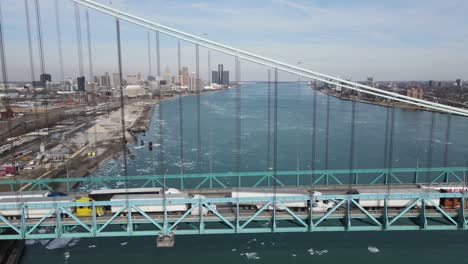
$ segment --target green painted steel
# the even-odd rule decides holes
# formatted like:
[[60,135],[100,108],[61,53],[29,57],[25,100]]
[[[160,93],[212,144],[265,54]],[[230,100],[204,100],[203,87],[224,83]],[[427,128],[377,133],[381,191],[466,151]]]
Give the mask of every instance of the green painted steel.
[[[446,209],[435,200],[443,198],[460,198],[463,206],[468,194],[427,192],[418,194],[410,193],[322,195],[318,196],[302,195],[286,197],[282,196],[272,197],[238,197],[208,198],[204,197],[183,199],[168,198],[150,201],[132,201],[67,202],[59,201],[43,203],[25,204],[0,204],[0,226],[2,230],[11,229],[15,234],[0,235],[0,239],[44,239],[74,237],[154,236],[159,234],[192,235],[251,233],[346,231],[436,230],[466,230],[466,213],[464,208]],[[104,216],[78,217],[73,213],[76,206],[91,206],[95,212],[97,206],[111,207],[116,206],[121,209],[107,212]],[[157,213],[149,213],[142,209],[145,206],[180,205],[185,204],[188,208],[184,213],[168,211]],[[317,199],[336,201],[333,207],[326,212],[312,212],[309,204]],[[358,202],[367,199],[385,200],[383,208],[365,208]],[[406,206],[399,208],[387,208],[388,201],[405,199],[409,201]],[[289,203],[298,201],[305,202],[309,205],[307,210],[298,210],[285,206]],[[254,202],[259,204],[259,210],[242,209],[243,202]],[[33,218],[25,217],[32,209],[43,213]],[[15,216],[5,217],[6,211],[17,212]],[[202,207],[206,208],[210,213],[201,215]]]
[[231,180],[240,176],[243,180],[243,187],[254,187],[271,186],[275,181],[280,186],[297,186],[310,185],[311,179],[315,179],[313,185],[345,185],[350,181],[355,184],[392,184],[415,183],[434,183],[463,182],[463,173],[468,172],[468,167],[444,167],[439,168],[403,168],[383,169],[367,169],[317,170],[313,171],[305,170],[298,171],[260,172],[242,172],[238,174],[233,172],[223,173],[183,174],[156,175],[116,176],[73,178],[35,179],[16,179],[0,180],[0,185],[7,185],[10,191],[17,191],[21,187],[26,191],[39,190],[52,190],[59,186],[66,192],[70,192],[79,185],[83,191],[95,188],[108,188],[117,182],[123,182],[134,184],[138,187],[150,187],[163,186],[163,182],[167,182],[165,187],[170,187],[182,189],[187,188],[223,188],[238,187],[228,183],[238,182]]

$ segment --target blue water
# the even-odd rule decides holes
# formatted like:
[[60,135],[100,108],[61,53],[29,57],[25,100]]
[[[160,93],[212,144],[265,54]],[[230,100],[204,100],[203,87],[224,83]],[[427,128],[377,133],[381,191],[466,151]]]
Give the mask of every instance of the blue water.
[[[156,250],[154,237],[136,238],[116,238],[82,239],[74,241],[60,248],[48,250],[39,242],[27,246],[22,263],[127,263],[131,262],[146,263],[164,262],[169,263],[286,263],[336,263],[346,261],[350,263],[435,263],[463,262],[468,255],[465,249],[468,234],[464,232],[366,232],[321,233],[293,234],[176,236],[176,248]],[[466,139],[468,119],[456,116],[452,117],[449,142],[445,141],[446,133],[447,115],[436,113],[434,135],[430,141],[430,124],[432,113],[423,111],[414,111],[395,108],[394,112],[395,120],[391,167],[409,167],[444,166],[444,149],[448,146],[448,166],[465,166],[468,158],[468,143]],[[351,116],[352,102],[330,97],[329,169],[366,168],[382,168],[384,163],[384,153],[386,118],[388,108],[369,104],[356,103],[356,114],[353,165],[350,164],[351,128]],[[280,85],[278,93],[278,170],[309,169],[311,165],[312,143],[313,89],[291,83]],[[235,88],[201,95],[201,172],[228,172],[236,170]],[[168,173],[180,173],[179,98],[162,103],[163,120],[158,120],[159,110],[156,106],[151,128],[145,136],[139,136],[146,142],[158,143],[163,132],[163,159],[160,155],[160,145],[152,150],[130,146],[136,157],[129,161],[129,175],[159,174],[161,167]],[[270,167],[273,156],[268,157],[268,90],[266,85],[250,84],[242,87],[241,120],[240,171],[265,171]],[[196,96],[183,96],[184,116],[184,173],[198,173],[197,162],[198,146],[197,141]],[[315,169],[323,169],[325,164],[326,110],[327,96],[317,91],[316,148]],[[91,176],[122,175],[122,161],[118,159],[108,161],[93,172]],[[429,144],[434,148],[432,157],[428,163]],[[291,183],[296,179],[284,178],[282,182]],[[163,122],[163,130],[159,131],[159,122]],[[273,142],[270,146],[273,153]]]

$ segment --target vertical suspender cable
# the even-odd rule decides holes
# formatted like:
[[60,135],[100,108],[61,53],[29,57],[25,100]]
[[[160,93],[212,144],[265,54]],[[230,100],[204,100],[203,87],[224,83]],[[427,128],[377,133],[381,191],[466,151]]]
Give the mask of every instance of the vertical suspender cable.
[[147,33],[147,42],[148,48],[147,46],[148,52],[148,76],[151,76],[152,74],[152,69],[151,56],[152,58],[151,49],[151,35],[149,30]]
[[36,18],[37,28],[38,38],[39,52],[40,60],[40,64],[41,74],[44,74],[46,70],[45,69],[44,55],[43,46],[42,29],[41,25],[41,21],[40,8],[38,0],[35,0]]
[[316,149],[316,141],[317,129],[316,125],[317,121],[317,91],[315,88],[313,92],[312,115],[312,125],[311,146],[311,155],[310,168],[311,172],[310,179],[310,183],[311,187],[310,192],[311,196],[314,193],[315,189],[315,179]]
[[447,115],[446,135],[445,140],[444,157],[444,161],[443,166],[446,167],[448,166],[449,148],[451,132],[451,121],[452,115],[450,114]]
[[[238,178],[238,188],[242,187],[241,186],[240,166],[241,156],[241,89],[240,85],[237,85],[236,90],[236,122],[235,126],[236,132],[236,171]],[[236,55],[235,60],[235,72],[236,82],[239,83],[240,81],[240,70],[239,59]]]
[[385,126],[384,145],[383,169],[388,169],[388,147],[389,137],[390,119],[390,110],[392,106],[388,106],[387,108],[386,106],[386,121]]
[[278,157],[278,70],[276,67],[274,70],[274,105],[273,120],[274,118],[273,125],[273,194],[273,222],[273,226],[277,225],[276,224],[276,206],[277,202],[276,198],[277,188],[277,173],[278,169],[277,165]]
[[79,73],[80,77],[84,76],[83,56],[82,45],[81,29],[80,18],[79,5],[75,2],[74,6],[75,10],[76,30],[77,41],[78,53]]
[[[90,30],[91,32],[90,26],[89,11],[90,10],[86,9],[86,20],[87,38],[88,53],[89,67],[89,82],[93,82],[93,71],[92,52],[91,33]],[[94,94],[94,91],[93,92]]]
[[[36,20],[38,39],[40,66],[41,74],[45,74],[46,71],[45,66],[44,56],[42,32],[41,19],[39,0],[35,0]],[[45,119],[47,134],[43,139],[43,143],[47,146],[47,139],[49,130],[49,126],[48,105],[48,96],[49,90],[47,86],[48,86],[46,81],[44,84],[45,89]]]
[[[183,98],[182,93],[180,93],[179,98],[179,127],[180,147],[180,174],[184,174],[184,139],[183,118]],[[183,78],[181,75],[181,48],[180,41],[177,42],[178,56],[178,66],[179,78]],[[179,80],[182,85],[182,79],[179,79]]]
[[59,4],[58,0],[55,0],[55,6],[56,26],[57,33],[58,53],[59,57],[60,75],[60,82],[64,82],[65,80],[64,70],[63,59],[62,40],[61,37],[60,13]]
[[157,31],[155,32],[156,50],[156,68],[157,72],[156,72],[158,77],[162,76],[161,75],[160,57],[160,46],[159,35],[159,31]]
[[123,82],[122,63],[121,46],[120,27],[120,23],[118,18],[116,18],[116,27],[117,47],[118,65],[119,83],[120,97],[121,119],[121,130],[122,136],[121,140],[123,155],[124,171],[124,175],[128,177],[127,158],[127,150],[126,148],[127,142],[126,138],[125,119],[124,98],[123,93]]
[[348,181],[349,191],[351,191],[351,186],[353,182],[352,178],[353,178],[354,160],[355,131],[356,108],[356,102],[354,99],[351,106],[352,107],[351,116],[351,128],[350,141],[349,160],[349,167],[350,171]]
[[429,129],[430,133],[429,138],[427,156],[427,166],[428,170],[426,176],[426,182],[432,184],[432,170],[431,172],[432,165],[433,159],[432,161],[433,155],[433,146],[434,146],[433,142],[434,138],[435,120],[435,112],[431,112],[430,128]]
[[330,118],[330,95],[327,95],[326,102],[326,111],[325,138],[325,151],[324,156],[325,154],[324,160],[325,158],[324,164],[325,170],[328,170],[329,168],[329,138]]
[[34,81],[36,77],[35,77],[33,53],[32,41],[31,30],[31,24],[30,20],[29,9],[28,0],[24,0],[25,8],[26,23],[28,42],[29,53],[30,71],[31,77],[31,81]]
[[201,121],[200,102],[201,98],[200,97],[199,73],[199,46],[197,43],[195,47],[196,65],[196,77],[195,81],[196,95],[197,93],[196,100],[196,108],[197,130],[197,173],[201,173],[201,157],[202,153],[201,152],[202,145],[201,144]]
[[208,79],[207,78],[208,82],[208,83],[210,86],[212,82],[211,77],[211,57],[210,50],[208,49],[207,53],[208,59],[207,57],[208,63],[207,62],[208,66],[208,77],[207,75]]
[[390,110],[390,119],[391,120],[387,121],[389,126],[389,131],[387,132],[386,133],[388,144],[386,142],[386,146],[388,153],[388,154],[384,155],[387,157],[386,162],[386,166],[384,167],[388,170],[386,172],[385,183],[387,186],[387,193],[390,194],[391,190],[391,185],[393,176],[392,175],[393,162],[394,142],[395,119],[395,105],[391,105],[391,109],[387,109],[387,111]]
[[[268,75],[267,92],[267,144],[267,157],[266,162],[267,166],[266,167],[266,171],[269,173],[271,172],[271,71],[269,68],[267,71]],[[268,188],[270,185],[270,180],[271,176],[269,175],[267,180],[268,182]]]
[[158,121],[159,141],[159,159],[160,175],[163,176],[163,190],[165,190],[166,184],[166,176],[165,165],[164,148],[164,144],[163,117],[162,98],[162,94],[163,93],[159,92],[158,101]]

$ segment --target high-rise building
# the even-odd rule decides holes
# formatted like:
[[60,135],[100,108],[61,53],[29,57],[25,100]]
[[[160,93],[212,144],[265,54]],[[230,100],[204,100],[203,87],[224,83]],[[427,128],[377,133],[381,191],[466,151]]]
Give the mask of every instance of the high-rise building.
[[112,76],[112,81],[111,86],[115,88],[119,88],[121,86],[120,81],[120,74],[118,73],[113,73]]
[[218,66],[218,71],[212,71],[212,83],[214,83],[222,85],[229,85],[229,71],[225,71],[223,70],[223,66],[224,65],[220,64]]
[[183,86],[188,87],[189,79],[189,72],[188,67],[182,67],[181,72],[181,86]]
[[100,86],[107,87],[111,86],[110,77],[108,72],[105,72],[105,74],[99,78],[99,82],[98,82]]
[[83,92],[87,89],[86,88],[85,78],[83,75],[82,77],[78,77],[77,79],[78,91]]
[[430,87],[434,86],[433,85],[433,80],[429,80],[428,85]]
[[461,79],[457,79],[456,81],[456,85],[457,87],[461,87],[463,84],[462,80]]
[[166,65],[162,78],[162,79],[166,81],[166,84],[171,85],[172,83],[172,73],[168,65]]
[[40,80],[45,83],[46,81],[50,82],[52,81],[51,74],[47,74],[45,73],[40,75]]
[[137,75],[127,75],[127,84],[130,85],[137,85],[139,81],[139,80]]

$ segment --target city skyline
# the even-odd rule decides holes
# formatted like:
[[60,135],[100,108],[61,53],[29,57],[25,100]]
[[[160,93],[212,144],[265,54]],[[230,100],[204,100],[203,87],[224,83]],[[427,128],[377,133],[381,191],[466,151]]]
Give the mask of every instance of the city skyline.
[[[295,0],[264,0],[256,2],[238,1],[235,8],[231,3],[173,1],[160,6],[161,1],[146,1],[132,2],[120,0],[111,2],[113,7],[129,11],[196,35],[208,34],[207,38],[294,64],[300,61],[303,67],[354,80],[364,80],[368,76],[374,76],[376,80],[443,80],[468,79],[468,53],[465,48],[468,44],[468,22],[463,10],[467,10],[468,4],[462,1],[413,1],[409,3],[398,0],[390,4],[379,1],[354,1],[352,5],[341,1],[325,2],[320,1],[310,2]],[[9,68],[9,80],[29,80],[27,52],[23,2],[4,0],[5,43]],[[95,73],[116,72],[115,50],[115,20],[91,11],[90,18],[94,26],[91,30],[94,69]],[[147,31],[122,22],[122,47],[124,55],[123,74],[140,71],[144,75],[148,74],[146,41]],[[72,2],[60,1],[63,45],[66,56],[65,77],[78,77],[77,49]],[[46,67],[53,76],[58,76],[55,24],[53,17],[54,8],[52,0],[40,1],[45,45]],[[161,34],[161,69],[167,64],[175,69],[174,59],[177,53],[176,41]],[[248,63],[242,63],[242,80],[264,80],[265,70]],[[194,45],[182,43],[182,56],[189,68],[194,68]],[[233,69],[234,62],[232,58],[213,53],[211,65],[223,64]],[[209,75],[205,50],[200,48],[200,76],[206,80]],[[85,76],[87,72],[87,53],[84,8],[81,8],[81,24],[85,62]],[[39,72],[35,25],[32,21],[35,68]],[[156,72],[154,47],[152,53],[152,72]],[[30,15],[35,14],[30,3]],[[191,17],[183,16],[185,12],[190,12]],[[290,77],[282,75],[286,81]],[[151,40],[154,46],[154,33]],[[105,4],[109,1],[98,1]]]

